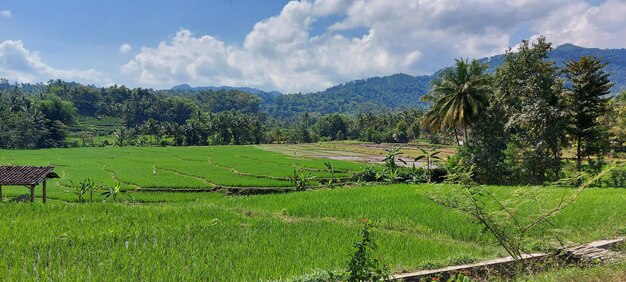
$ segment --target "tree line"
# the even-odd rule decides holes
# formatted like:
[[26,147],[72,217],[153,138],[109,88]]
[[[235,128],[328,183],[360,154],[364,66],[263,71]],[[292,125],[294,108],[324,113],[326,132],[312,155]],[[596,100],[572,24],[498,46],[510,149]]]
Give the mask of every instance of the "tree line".
[[[176,146],[277,143],[294,143],[352,139],[373,142],[407,142],[419,136],[422,110],[408,110],[400,112],[360,113],[356,115],[338,114],[302,113],[298,119],[287,118],[281,119],[269,117],[262,108],[261,97],[235,90],[208,90],[196,93],[182,93],[138,88],[132,89],[118,85],[102,88],[55,80],[29,87],[17,84],[11,85],[4,79],[0,84],[0,126],[2,137],[0,148],[22,149],[76,146],[68,142],[68,137],[77,137],[86,146],[111,145],[172,145]],[[79,121],[85,117],[97,120],[113,118],[119,122],[116,128],[97,128]],[[93,140],[99,136],[113,136],[114,140],[97,143]]]
[[480,182],[496,184],[509,183],[527,183],[538,184],[562,178],[562,162],[564,150],[573,146],[577,171],[582,171],[583,160],[587,159],[587,163],[592,164],[610,151],[612,146],[623,150],[624,108],[624,92],[613,99],[609,96],[612,85],[605,69],[606,63],[596,57],[582,57],[578,60],[566,62],[563,68],[556,67],[554,62],[548,60],[547,56],[552,47],[543,36],[533,42],[523,41],[516,53],[511,50],[506,52],[503,64],[492,74],[486,72],[487,66],[476,61],[457,60],[455,66],[443,72],[430,91],[423,99],[433,104],[425,115],[424,125],[435,131],[451,131],[460,149],[460,157],[475,168],[475,173]]

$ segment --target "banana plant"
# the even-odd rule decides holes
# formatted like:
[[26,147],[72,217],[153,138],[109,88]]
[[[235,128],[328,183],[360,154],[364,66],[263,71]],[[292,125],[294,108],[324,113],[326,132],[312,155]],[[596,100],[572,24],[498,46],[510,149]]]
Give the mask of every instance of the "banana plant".
[[385,153],[385,159],[382,160],[385,162],[386,170],[396,170],[398,166],[396,163],[397,160],[405,164],[406,164],[406,162],[398,157],[398,156],[403,154],[403,153],[399,151],[403,148],[399,146],[397,147],[393,147],[384,149]]
[[123,195],[131,199],[132,201],[132,196],[126,191],[121,190],[120,182],[117,182],[113,187],[109,186],[106,186],[107,190],[100,195],[104,196],[103,202],[104,202],[110,198],[114,201],[112,202],[117,202],[118,198],[118,195]]
[[328,184],[331,185],[335,182],[335,170],[333,165],[329,162],[325,162],[324,164],[327,168],[328,172],[332,173],[331,174],[331,179]]
[[310,172],[306,173],[300,170],[294,170],[294,174],[292,178],[291,176],[291,181],[294,185],[295,189],[298,191],[303,191],[307,189],[309,185],[309,182],[316,178],[315,176],[312,176]]
[[441,153],[441,152],[435,149],[433,149],[429,151],[425,149],[421,148],[420,149],[421,153],[423,154],[419,156],[414,159],[416,162],[421,160],[425,160],[426,162],[426,169],[430,171],[434,163],[440,160],[440,157],[437,155]]
[[398,166],[395,161],[399,161],[406,165],[406,162],[397,156],[404,154],[399,151],[403,148],[400,146],[397,147],[393,147],[384,149],[386,156],[384,160],[386,168],[383,170],[386,174],[386,181],[394,182],[398,180],[399,176]]
[[98,187],[92,179],[87,178],[79,182],[77,189],[74,193],[78,196],[79,203],[84,201],[84,195],[88,193],[90,194],[89,201],[90,202],[94,201],[93,200],[93,193],[97,192]]

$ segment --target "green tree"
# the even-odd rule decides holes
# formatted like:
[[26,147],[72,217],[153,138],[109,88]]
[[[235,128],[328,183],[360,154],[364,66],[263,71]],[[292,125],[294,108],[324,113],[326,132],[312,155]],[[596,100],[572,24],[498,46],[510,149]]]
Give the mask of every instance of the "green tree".
[[566,93],[567,97],[568,114],[571,116],[571,123],[569,128],[569,132],[576,145],[577,170],[581,172],[581,162],[583,158],[592,154],[598,149],[597,143],[605,140],[607,129],[602,127],[598,119],[607,112],[606,104],[608,95],[613,84],[609,81],[609,74],[603,70],[607,64],[600,59],[593,57],[582,56],[578,61],[570,60],[565,64],[564,73],[571,85]]
[[496,93],[496,99],[500,102],[505,113],[506,129],[512,135],[507,150],[507,160],[515,173],[519,181],[540,184],[547,179],[557,180],[559,176],[560,166],[561,148],[565,142],[565,130],[567,123],[562,87],[563,83],[559,78],[558,68],[552,62],[547,60],[548,53],[551,49],[551,44],[545,41],[545,37],[540,37],[534,43],[524,40],[520,45],[517,52],[507,51],[505,57],[504,62],[496,71],[494,78],[494,85]]
[[424,123],[434,131],[438,129],[443,130],[450,128],[454,131],[455,137],[458,145],[461,145],[456,127],[462,128],[465,136],[465,143],[469,143],[468,134],[468,130],[477,119],[481,111],[487,104],[486,94],[491,91],[490,84],[490,76],[485,73],[487,65],[474,60],[470,63],[466,60],[461,59],[457,59],[455,67],[445,70],[433,84],[432,90],[421,99],[432,103],[430,110],[425,115]]

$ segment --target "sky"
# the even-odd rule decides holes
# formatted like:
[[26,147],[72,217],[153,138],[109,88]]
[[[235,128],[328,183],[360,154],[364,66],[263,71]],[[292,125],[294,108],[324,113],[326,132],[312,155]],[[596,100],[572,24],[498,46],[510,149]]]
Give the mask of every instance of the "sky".
[[507,48],[516,46],[523,39],[531,39],[544,34],[555,46],[566,43],[597,48],[626,48],[626,0],[303,0],[297,1],[275,0],[207,0],[203,1],[129,0],[92,1],[78,0],[49,1],[39,0],[0,0],[0,77],[13,82],[46,82],[51,79],[61,79],[99,86],[117,85],[161,89],[184,83],[194,86],[242,86],[289,93],[320,91],[337,84],[368,77],[388,75],[401,72],[413,75],[430,74],[453,63],[455,58],[480,58],[503,53]]

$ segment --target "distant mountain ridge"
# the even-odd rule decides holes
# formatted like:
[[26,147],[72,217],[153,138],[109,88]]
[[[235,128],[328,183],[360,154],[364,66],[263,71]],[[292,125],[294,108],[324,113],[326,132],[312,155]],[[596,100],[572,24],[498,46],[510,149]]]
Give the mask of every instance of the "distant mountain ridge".
[[[427,106],[419,99],[429,90],[431,83],[443,69],[429,75],[414,76],[400,73],[387,76],[366,78],[339,84],[322,91],[305,94],[296,94],[282,95],[278,91],[266,92],[258,89],[246,87],[211,86],[203,87],[191,87],[185,84],[173,87],[172,90],[187,91],[193,91],[231,89],[242,91],[262,97],[262,108],[272,116],[282,118],[294,117],[304,112],[323,114],[336,113],[351,113],[369,111],[378,112],[388,110],[408,109]],[[549,59],[555,61],[557,66],[562,67],[569,59],[576,60],[583,56],[593,56],[601,58],[608,63],[606,71],[611,75],[610,79],[614,83],[613,92],[617,93],[626,89],[626,49],[608,49],[586,48],[570,44],[563,44],[549,52]],[[505,54],[479,59],[481,61],[487,63],[491,72],[503,63]]]
[[235,90],[251,94],[258,95],[258,96],[268,94],[271,96],[282,95],[282,93],[278,91],[264,91],[256,88],[246,87],[219,86],[210,86],[192,87],[188,84],[182,84],[174,86],[169,90],[176,91],[180,91],[184,92],[186,91],[193,92],[197,92],[209,90],[213,91],[226,90]]
[[[568,43],[566,43],[548,52],[549,59],[555,62],[558,67],[563,67],[568,60],[577,60],[583,56],[592,56],[602,58],[604,62],[608,63],[605,69],[610,75],[610,80],[615,84],[611,92],[617,93],[626,90],[626,49],[610,49],[588,48],[578,46]],[[491,72],[492,72],[504,62],[505,54],[480,59],[480,61],[487,63]]]

